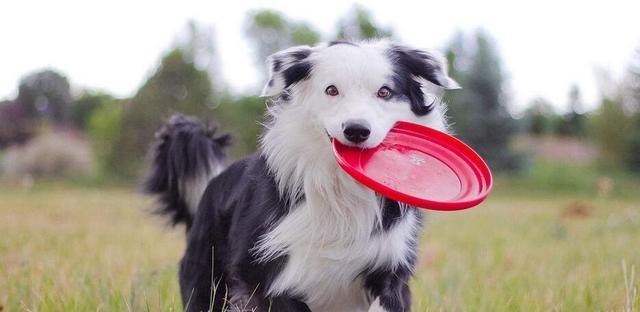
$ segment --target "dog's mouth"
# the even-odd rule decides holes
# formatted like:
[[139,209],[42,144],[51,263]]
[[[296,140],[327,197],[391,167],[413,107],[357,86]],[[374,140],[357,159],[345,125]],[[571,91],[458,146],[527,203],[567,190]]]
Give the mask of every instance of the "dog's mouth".
[[354,145],[349,143],[344,143],[338,139],[337,139],[330,135],[326,128],[324,130],[326,135],[328,139],[330,144],[333,144],[333,141],[336,140],[343,145],[349,146],[355,148],[366,149],[371,148],[373,147],[365,147],[359,144]]

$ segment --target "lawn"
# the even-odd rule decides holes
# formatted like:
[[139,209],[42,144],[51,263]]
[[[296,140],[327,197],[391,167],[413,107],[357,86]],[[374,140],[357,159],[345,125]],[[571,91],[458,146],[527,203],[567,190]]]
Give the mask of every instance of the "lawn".
[[[530,195],[500,191],[477,209],[452,213],[434,213],[429,216],[422,241],[416,277],[412,282],[415,311],[622,311],[640,307],[640,296],[632,292],[640,287],[640,201],[636,196],[600,200],[592,195]],[[181,306],[177,281],[177,263],[184,248],[182,228],[171,229],[161,219],[148,215],[149,200],[131,191],[120,189],[49,187],[29,191],[5,187],[0,190],[0,311],[181,311]],[[633,269],[636,277],[631,284]]]

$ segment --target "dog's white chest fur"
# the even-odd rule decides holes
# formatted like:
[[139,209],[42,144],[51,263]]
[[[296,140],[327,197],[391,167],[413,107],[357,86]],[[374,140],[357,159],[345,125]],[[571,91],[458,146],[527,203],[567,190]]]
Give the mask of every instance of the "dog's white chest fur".
[[342,207],[337,209],[324,200],[326,194],[306,193],[306,200],[297,207],[264,237],[259,246],[261,254],[268,258],[281,254],[286,254],[288,258],[286,264],[269,289],[270,294],[275,295],[287,292],[301,296],[313,311],[368,311],[373,299],[364,291],[361,273],[366,269],[387,268],[404,264],[407,260],[414,234],[419,222],[415,214],[409,214],[401,221],[389,230],[372,233],[379,216],[378,201],[372,192],[351,181],[347,181],[351,193],[331,194],[342,198],[332,204],[360,204],[349,209]]
[[[317,114],[302,103],[283,103],[271,107],[269,112],[273,121],[267,125],[267,131],[260,142],[269,167],[274,175],[281,195],[287,198],[296,198],[303,194],[305,199],[285,217],[272,226],[271,230],[260,239],[253,251],[260,260],[267,261],[283,255],[287,256],[287,263],[268,289],[270,295],[288,294],[301,296],[313,311],[367,311],[374,298],[363,289],[362,271],[408,265],[420,223],[415,213],[408,214],[387,231],[374,231],[381,221],[380,199],[369,189],[356,182],[338,167],[321,122],[317,121]],[[442,115],[431,114],[424,117],[438,120]],[[413,116],[407,106],[407,115]]]

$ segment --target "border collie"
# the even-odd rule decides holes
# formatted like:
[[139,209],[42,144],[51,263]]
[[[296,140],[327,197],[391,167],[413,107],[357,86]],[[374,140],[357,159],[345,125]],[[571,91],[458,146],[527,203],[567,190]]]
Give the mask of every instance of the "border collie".
[[355,181],[338,167],[332,152],[332,138],[350,146],[368,148],[377,147],[397,121],[409,121],[446,131],[445,106],[440,100],[445,89],[460,88],[447,74],[446,62],[435,53],[381,41],[355,43],[339,41],[313,47],[301,46],[278,52],[268,58],[269,79],[261,94],[269,100],[267,119],[258,152],[229,166],[225,165],[224,150],[228,143],[228,136],[217,136],[213,129],[191,117],[173,116],[157,135],[157,141],[152,149],[152,166],[145,183],[147,192],[158,196],[162,211],[171,216],[174,223],[186,223],[188,235],[186,251],[181,263],[179,277],[183,302],[187,311],[409,311],[411,302],[408,283],[413,271],[422,217],[420,211],[383,197]]

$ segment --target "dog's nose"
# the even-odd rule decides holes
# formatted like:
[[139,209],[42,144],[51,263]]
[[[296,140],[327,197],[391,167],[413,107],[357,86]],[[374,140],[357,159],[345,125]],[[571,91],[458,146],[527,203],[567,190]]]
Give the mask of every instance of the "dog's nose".
[[370,132],[370,127],[367,121],[363,120],[351,120],[343,123],[343,131],[346,139],[354,143],[359,143],[363,142],[369,138]]

